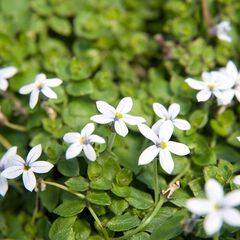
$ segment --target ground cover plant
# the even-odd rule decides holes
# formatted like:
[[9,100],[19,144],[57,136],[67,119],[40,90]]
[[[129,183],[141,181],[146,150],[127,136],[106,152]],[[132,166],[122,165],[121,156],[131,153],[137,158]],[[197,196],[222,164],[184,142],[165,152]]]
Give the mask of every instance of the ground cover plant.
[[240,239],[240,213],[238,208],[240,204],[240,155],[239,151],[240,75],[239,40],[240,2],[232,0],[201,0],[191,1],[174,0],[168,1],[110,0],[0,0],[0,200],[0,239],[100,240],[107,239],[153,240],[182,239]]

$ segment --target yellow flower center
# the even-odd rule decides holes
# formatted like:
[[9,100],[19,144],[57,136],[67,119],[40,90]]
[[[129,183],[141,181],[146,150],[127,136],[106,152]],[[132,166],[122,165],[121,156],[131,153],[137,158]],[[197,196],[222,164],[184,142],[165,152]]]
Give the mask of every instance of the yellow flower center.
[[28,166],[24,166],[23,171],[26,172],[31,168]]
[[117,118],[123,118],[123,114],[116,112],[115,115]]
[[215,84],[212,83],[207,85],[209,89],[211,89],[215,88]]
[[42,82],[38,82],[34,85],[36,85],[36,88],[41,89],[43,87],[43,83]]
[[79,144],[83,144],[86,140],[87,139],[83,136],[80,136],[79,142],[81,143]]
[[160,148],[162,149],[166,149],[167,147],[167,143],[163,141],[163,142],[160,143]]
[[214,203],[213,204],[213,209],[216,210],[220,209],[222,207],[216,202]]

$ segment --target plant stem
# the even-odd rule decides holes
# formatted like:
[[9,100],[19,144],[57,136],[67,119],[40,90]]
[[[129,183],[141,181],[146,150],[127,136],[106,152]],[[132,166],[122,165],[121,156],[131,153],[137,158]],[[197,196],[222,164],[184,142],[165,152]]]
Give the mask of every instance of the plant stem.
[[129,239],[129,237],[134,236],[132,235],[136,234],[142,230],[149,224],[159,211],[162,206],[164,202],[164,198],[163,198],[161,199],[160,199],[152,213],[151,213],[149,217],[148,216],[145,220],[144,219],[141,223],[137,228],[121,237],[113,238],[113,240],[118,240]]
[[110,240],[110,239],[106,230],[102,225],[100,220],[99,219],[97,215],[94,211],[91,206],[88,206],[88,208],[91,214],[101,229],[102,232],[104,236],[105,240]]
[[31,222],[32,225],[34,225],[36,217],[38,212],[39,204],[39,194],[37,191],[36,193],[35,206],[32,217]]
[[217,233],[213,236],[213,240],[219,240],[219,234]]
[[158,202],[160,193],[159,192],[159,188],[158,173],[158,159],[156,159],[153,161],[153,165],[154,179],[154,192],[155,202],[155,206]]
[[71,190],[65,186],[61,184],[55,182],[47,181],[44,180],[44,183],[48,185],[54,186],[66,191],[73,194],[74,195],[82,199],[85,199],[85,195]]
[[211,23],[209,11],[208,4],[208,0],[201,0],[202,9],[202,13],[204,21],[204,23],[207,31],[208,33],[211,26]]
[[0,141],[1,145],[5,147],[7,149],[11,147],[12,146],[10,142],[4,137],[0,134]]
[[7,121],[8,122],[4,122],[4,125],[10,128],[18,131],[25,132],[27,131],[27,128],[26,127],[11,123]]
[[107,150],[110,152],[111,151],[115,140],[116,134],[116,132],[112,132],[110,137],[109,138],[108,142],[108,146]]
[[188,161],[187,164],[184,170],[174,178],[172,180],[168,185],[170,186],[171,184],[175,183],[175,182],[183,177],[189,169],[190,168],[190,164]]

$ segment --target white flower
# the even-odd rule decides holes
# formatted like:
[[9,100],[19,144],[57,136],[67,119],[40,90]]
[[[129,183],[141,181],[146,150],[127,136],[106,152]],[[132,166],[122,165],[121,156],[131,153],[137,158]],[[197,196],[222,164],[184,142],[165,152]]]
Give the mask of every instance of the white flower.
[[240,136],[236,138],[238,139],[236,140],[240,141]]
[[203,72],[202,77],[203,81],[199,81],[191,78],[186,79],[185,82],[192,88],[201,91],[196,95],[198,102],[202,102],[206,101],[213,95],[218,98],[224,98],[224,96],[222,93],[223,89],[224,90],[230,89],[233,85],[233,82],[227,80],[226,75],[220,72],[215,71],[211,72]]
[[186,205],[189,211],[200,216],[206,215],[204,222],[204,229],[208,235],[212,235],[219,231],[223,223],[224,222],[232,226],[240,226],[240,212],[233,207],[240,205],[240,191],[236,190],[229,193],[224,196],[224,192],[222,187],[217,181],[213,179],[209,179],[205,185],[205,190],[207,198],[208,199],[194,198],[187,200]]
[[120,135],[124,137],[128,134],[128,129],[126,125],[126,123],[130,125],[136,125],[145,122],[145,119],[141,117],[137,117],[126,114],[132,109],[133,103],[131,97],[124,97],[119,103],[116,109],[107,103],[103,101],[98,101],[96,102],[97,108],[101,114],[99,115],[92,116],[91,119],[93,121],[102,124],[106,124],[111,122],[114,124],[114,128],[116,132]]
[[8,167],[11,166],[13,158],[16,156],[17,148],[18,147],[10,147],[7,152],[2,156],[0,163],[0,195],[5,196],[6,193],[8,189],[8,184],[7,179],[3,176],[2,175],[2,171]]
[[233,182],[234,184],[239,185],[240,185],[240,175],[238,175],[234,177]]
[[7,79],[11,78],[13,76],[17,73],[17,68],[12,66],[8,67],[7,67],[0,69],[0,90],[5,91],[6,91],[8,87],[8,83]]
[[140,165],[144,165],[150,163],[158,154],[159,156],[160,164],[165,171],[170,174],[173,171],[174,167],[174,163],[172,158],[171,153],[173,153],[177,155],[182,156],[189,154],[190,152],[189,148],[186,145],[172,141],[168,141],[172,135],[173,131],[173,125],[170,121],[166,121],[160,128],[158,136],[151,128],[144,124],[139,124],[138,127],[140,131],[143,135],[154,143],[154,145],[152,145],[143,151],[139,158],[138,164]]
[[75,157],[80,154],[83,149],[83,151],[87,158],[91,161],[95,161],[96,159],[96,154],[94,149],[92,146],[93,143],[105,144],[105,140],[101,137],[97,135],[91,134],[94,132],[95,128],[93,123],[89,123],[82,129],[80,133],[76,132],[74,132],[66,133],[63,138],[65,142],[70,143],[71,143],[70,147],[67,150],[66,155],[66,159],[70,159]]
[[36,161],[40,156],[42,152],[42,148],[41,144],[39,144],[31,149],[28,154],[26,160],[26,161],[19,156],[20,155],[16,155],[13,159],[14,163],[12,164],[14,165],[7,168],[2,172],[2,176],[8,179],[13,179],[21,175],[22,174],[23,183],[26,189],[30,191],[31,191],[35,188],[36,184],[36,179],[34,173],[46,173],[50,171],[53,167],[53,164],[50,163],[46,161]]
[[232,38],[228,35],[230,30],[231,30],[231,26],[229,21],[223,21],[213,27],[210,31],[212,35],[216,35],[218,38],[219,39],[223,41],[230,42],[232,41]]
[[57,99],[57,95],[56,94],[51,88],[51,87],[55,87],[59,86],[62,82],[63,81],[57,78],[47,79],[45,74],[41,73],[36,76],[34,83],[29,84],[24,86],[20,88],[19,93],[24,95],[29,94],[30,94],[30,100],[29,104],[31,109],[33,109],[36,105],[38,101],[39,95],[40,93],[46,97],[50,99]]
[[154,103],[153,105],[153,109],[156,115],[160,117],[161,119],[156,122],[152,127],[153,131],[156,133],[158,133],[161,126],[165,121],[170,120],[171,123],[176,127],[182,130],[187,130],[191,128],[190,124],[188,121],[180,119],[176,119],[176,118],[180,111],[180,105],[175,103],[171,104],[168,109],[168,110],[162,105],[158,103]]

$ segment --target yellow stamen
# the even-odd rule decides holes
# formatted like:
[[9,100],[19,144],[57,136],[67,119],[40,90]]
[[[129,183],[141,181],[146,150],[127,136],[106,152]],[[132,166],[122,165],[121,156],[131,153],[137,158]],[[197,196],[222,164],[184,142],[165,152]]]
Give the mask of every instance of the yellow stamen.
[[209,89],[211,89],[215,88],[215,84],[212,83],[207,85]]
[[23,171],[26,172],[31,168],[28,166],[24,166]]
[[166,149],[167,147],[167,143],[165,142],[161,142],[160,145],[161,150],[162,149]]
[[79,144],[83,144],[86,140],[87,139],[83,136],[80,136],[79,142],[81,143]]
[[123,118],[123,114],[116,112],[115,115],[117,118]]

